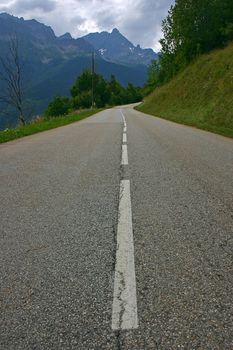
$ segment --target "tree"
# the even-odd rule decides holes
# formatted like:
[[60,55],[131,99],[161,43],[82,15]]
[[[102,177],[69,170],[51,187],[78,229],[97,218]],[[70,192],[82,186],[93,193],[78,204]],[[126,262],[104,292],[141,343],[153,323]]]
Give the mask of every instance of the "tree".
[[91,91],[92,87],[92,74],[89,70],[85,70],[76,80],[75,84],[72,87],[70,91],[73,98],[82,93],[85,92]]
[[53,116],[52,117],[62,116],[60,115],[65,115],[68,113],[70,106],[70,101],[68,97],[56,96],[49,104],[45,114],[47,117]]
[[148,68],[148,79],[147,86],[151,89],[153,89],[159,85],[159,79],[160,69],[160,65],[158,61],[159,60],[152,60],[151,63]]
[[[114,75],[111,76],[110,81],[105,80],[102,75],[95,73],[93,77],[94,83],[94,100],[95,104],[99,109],[108,105],[118,105],[137,102],[142,100],[142,93],[141,88],[135,87],[129,83],[126,89],[119,84]],[[90,108],[92,104],[92,73],[86,69],[77,79],[75,83],[71,89],[72,100],[71,101],[73,108]]]
[[72,108],[76,109],[83,108],[90,108],[92,105],[92,95],[91,91],[85,91],[73,97],[72,102]]
[[110,80],[108,83],[108,89],[110,94],[109,103],[112,106],[116,105],[120,105],[122,102],[122,97],[124,94],[124,89],[116,79],[114,75],[111,75]]
[[9,40],[9,44],[8,51],[5,57],[0,57],[0,78],[4,85],[4,93],[0,95],[0,102],[1,102],[8,107],[13,107],[17,111],[19,120],[23,126],[26,122],[25,113],[25,100],[23,90],[23,66],[22,62],[20,58],[19,47],[19,42],[17,36],[12,36]]
[[[74,107],[78,108],[82,107],[86,108],[91,107],[92,101],[91,97],[92,91],[92,73],[86,69],[77,79],[70,91],[73,98],[73,103]],[[110,93],[107,83],[101,75],[94,73],[93,81],[94,87],[94,102],[97,107],[103,107],[109,103],[110,97]]]
[[109,90],[108,85],[103,76],[95,74],[96,78],[95,80],[94,99],[95,103],[98,108],[101,108],[109,104],[111,95]]
[[176,0],[175,5],[170,8],[167,18],[162,23],[163,38],[160,41],[162,47],[159,59],[159,82],[163,83],[169,80],[199,55],[220,47],[224,46],[228,41],[233,39],[233,0]]
[[124,97],[124,103],[128,104],[129,103],[134,103],[142,101],[142,95],[140,89],[134,86],[130,83],[129,82],[125,92]]

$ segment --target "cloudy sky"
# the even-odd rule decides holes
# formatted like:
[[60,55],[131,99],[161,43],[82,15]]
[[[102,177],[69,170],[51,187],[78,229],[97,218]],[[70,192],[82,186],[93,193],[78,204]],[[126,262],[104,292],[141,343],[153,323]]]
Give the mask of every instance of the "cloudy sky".
[[161,20],[165,18],[170,7],[174,2],[174,0],[0,0],[0,12],[7,12],[13,15],[30,19],[34,18],[43,23],[51,26],[54,30],[57,36],[69,31],[74,38],[79,37],[91,32],[101,31],[105,30],[110,31],[115,27],[119,29],[125,36],[135,44],[139,44],[143,47],[151,47],[158,51],[159,47],[158,41],[161,36]]

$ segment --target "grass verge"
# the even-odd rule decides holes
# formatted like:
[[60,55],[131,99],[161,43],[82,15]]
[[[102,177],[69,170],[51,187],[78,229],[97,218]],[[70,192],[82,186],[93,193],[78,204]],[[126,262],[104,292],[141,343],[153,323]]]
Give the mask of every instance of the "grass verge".
[[78,113],[73,113],[66,116],[57,117],[41,119],[40,121],[30,123],[24,126],[21,126],[14,129],[4,130],[6,131],[0,131],[0,143],[8,142],[9,141],[27,136],[41,132],[52,129],[67,125],[81,120],[91,116],[103,110],[104,109],[95,109],[91,110],[85,110]]
[[206,55],[201,56],[193,63],[171,81],[163,86],[155,90],[151,95],[146,98],[144,103],[137,107],[136,109],[142,112],[179,123],[184,124],[206,130],[233,138],[233,44],[223,49],[212,52]]
[[135,107],[134,109],[146,114],[171,121],[176,123],[185,125],[212,132],[226,137],[233,138],[233,129],[222,126],[217,126],[206,123],[196,119],[193,117],[182,116],[180,113],[176,114],[172,111],[165,110],[163,114],[159,113],[147,109],[143,107],[143,103],[142,105]]

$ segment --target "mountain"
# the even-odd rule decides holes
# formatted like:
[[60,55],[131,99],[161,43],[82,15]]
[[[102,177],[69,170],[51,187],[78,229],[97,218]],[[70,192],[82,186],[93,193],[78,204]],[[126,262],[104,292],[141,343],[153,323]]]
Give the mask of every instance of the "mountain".
[[[81,38],[77,39],[73,39],[69,33],[67,33],[60,37],[56,37],[51,27],[45,25],[35,20],[26,20],[4,13],[0,15],[0,37],[1,45],[9,39],[9,35],[13,35],[16,33],[22,47],[28,51],[25,57],[30,53],[30,50],[37,50],[37,58],[42,62],[57,58],[64,59],[68,59],[73,56],[88,54],[93,51],[93,47],[88,42]],[[34,59],[36,57],[30,57],[30,59]]]
[[149,65],[151,61],[157,58],[156,53],[151,49],[142,49],[139,45],[135,46],[119,32],[119,30],[115,28],[111,33],[105,31],[100,33],[92,33],[82,37],[90,44],[99,52],[103,59],[112,62],[120,64],[129,65]]
[[[16,33],[19,43],[20,58],[24,63],[24,69],[23,73],[25,85],[25,94],[33,107],[33,114],[41,114],[46,108],[49,101],[55,96],[59,94],[69,96],[70,88],[78,76],[85,69],[90,69],[92,52],[95,51],[96,62],[95,63],[97,73],[101,74],[106,78],[110,78],[111,74],[114,74],[121,84],[125,86],[130,82],[137,86],[141,86],[146,82],[147,76],[147,66],[137,59],[135,55],[131,56],[132,60],[126,58],[127,54],[123,54],[123,50],[118,47],[118,53],[114,60],[113,47],[110,51],[112,56],[104,55],[97,47],[84,37],[75,40],[68,32],[61,36],[57,37],[51,27],[45,25],[35,20],[26,20],[16,17],[3,12],[0,16],[0,56],[5,57],[8,50],[10,37]],[[130,42],[125,38],[115,29],[110,35],[111,39],[108,40],[108,46],[110,49],[110,41],[114,40],[115,45],[122,45],[123,40],[129,47]],[[0,115],[0,129],[4,128],[8,124],[10,119]],[[14,125],[16,118],[12,117],[12,124]],[[3,89],[3,84],[0,80],[0,89]],[[121,49],[121,53],[121,60],[119,53]]]

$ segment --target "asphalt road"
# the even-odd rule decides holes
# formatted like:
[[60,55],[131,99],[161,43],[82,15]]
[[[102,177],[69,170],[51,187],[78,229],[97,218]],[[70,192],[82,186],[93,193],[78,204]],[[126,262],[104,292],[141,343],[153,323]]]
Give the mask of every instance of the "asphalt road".
[[160,350],[177,349],[233,349],[233,140],[142,114],[128,106],[105,111],[95,116],[74,124],[0,145],[0,342],[0,350],[63,349],[130,349],[134,350],[151,349]]

